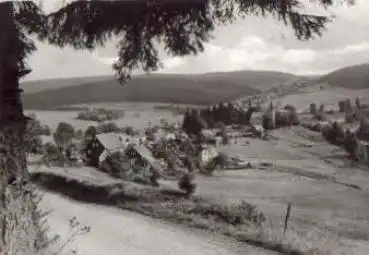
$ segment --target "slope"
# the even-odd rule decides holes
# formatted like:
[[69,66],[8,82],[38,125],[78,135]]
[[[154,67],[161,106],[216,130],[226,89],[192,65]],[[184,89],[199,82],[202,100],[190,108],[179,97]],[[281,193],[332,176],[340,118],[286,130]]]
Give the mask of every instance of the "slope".
[[196,232],[187,230],[130,212],[97,205],[83,204],[72,201],[58,195],[50,193],[44,193],[41,205],[43,209],[52,211],[48,218],[51,232],[59,234],[65,241],[69,236],[68,220],[76,216],[82,226],[86,225],[91,227],[91,232],[82,236],[78,236],[69,248],[76,248],[79,253],[92,255],[99,254],[135,254],[139,255],[156,254],[175,254],[182,255],[197,254],[202,255],[209,254],[227,254],[233,255],[246,253],[253,254],[269,254],[266,252],[254,247],[243,245],[237,248],[227,240]]
[[368,64],[364,64],[345,67],[332,72],[319,78],[317,81],[321,83],[327,83],[333,87],[341,87],[351,89],[364,89],[369,88],[369,62]]
[[290,83],[298,77],[291,74],[267,71],[237,71],[239,72],[219,73],[211,73],[195,75],[157,74],[147,76],[143,75],[133,77],[127,86],[123,87],[112,77],[91,77],[71,79],[53,80],[26,82],[22,83],[25,93],[23,96],[23,101],[26,109],[48,109],[63,105],[68,105],[84,103],[111,102],[122,102],[126,101],[143,102],[165,102],[189,104],[208,104],[235,99],[242,96],[257,94],[272,87]]

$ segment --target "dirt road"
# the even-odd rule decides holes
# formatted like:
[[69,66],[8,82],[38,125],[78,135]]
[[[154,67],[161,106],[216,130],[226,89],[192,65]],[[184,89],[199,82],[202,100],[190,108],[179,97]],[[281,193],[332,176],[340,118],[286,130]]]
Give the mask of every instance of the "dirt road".
[[68,226],[68,219],[76,216],[81,225],[87,225],[91,227],[91,232],[85,235],[77,237],[77,240],[70,245],[68,249],[76,249],[79,254],[93,255],[95,254],[118,255],[122,254],[141,255],[157,254],[196,255],[209,254],[213,255],[256,254],[272,254],[256,248],[235,243],[227,239],[223,239],[197,232],[193,232],[146,217],[118,209],[95,205],[81,204],[67,199],[55,194],[45,193],[42,203],[42,208],[54,210],[49,217],[49,224],[51,228],[51,232],[58,233],[64,240],[69,237],[70,229]]

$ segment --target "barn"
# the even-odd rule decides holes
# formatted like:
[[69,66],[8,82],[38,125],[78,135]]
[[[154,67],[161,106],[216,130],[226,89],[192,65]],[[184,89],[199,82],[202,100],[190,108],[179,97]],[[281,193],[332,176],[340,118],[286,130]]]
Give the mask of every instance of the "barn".
[[107,156],[113,153],[118,151],[123,152],[128,145],[133,144],[139,145],[139,138],[117,133],[112,132],[108,133],[99,134],[94,137],[92,137],[90,141],[86,144],[85,152],[85,156],[87,160],[91,166],[98,167],[99,163],[105,160]]

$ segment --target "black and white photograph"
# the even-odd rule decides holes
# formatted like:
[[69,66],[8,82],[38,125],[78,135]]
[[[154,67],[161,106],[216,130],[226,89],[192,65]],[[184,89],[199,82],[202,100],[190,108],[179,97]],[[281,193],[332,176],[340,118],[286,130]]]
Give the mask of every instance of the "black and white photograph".
[[0,0],[0,255],[369,255],[369,0],[40,0],[14,1]]

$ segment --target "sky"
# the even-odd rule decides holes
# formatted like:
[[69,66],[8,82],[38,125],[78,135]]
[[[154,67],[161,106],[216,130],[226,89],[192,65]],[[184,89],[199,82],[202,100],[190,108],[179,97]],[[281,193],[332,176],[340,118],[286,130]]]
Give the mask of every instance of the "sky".
[[[306,11],[336,16],[333,22],[329,24],[322,37],[312,40],[302,42],[296,39],[292,30],[270,18],[263,19],[255,16],[251,16],[225,27],[218,27],[214,33],[214,39],[205,44],[205,51],[197,56],[190,56],[182,58],[174,57],[162,53],[161,55],[165,67],[159,72],[166,73],[197,73],[240,70],[273,70],[301,74],[323,74],[345,66],[365,63],[369,63],[369,0],[356,0],[356,5],[351,7],[337,5],[326,11],[320,8],[309,0],[302,0],[306,5]],[[111,67],[117,56],[116,42],[111,41],[104,47],[93,52],[85,51],[76,51],[70,48],[60,49],[44,43],[36,42],[38,49],[27,61],[33,71],[25,80],[33,80],[53,78],[61,78],[103,75],[113,75],[114,73]],[[63,1],[59,0],[43,0],[43,7],[46,12],[53,11],[60,7]]]

